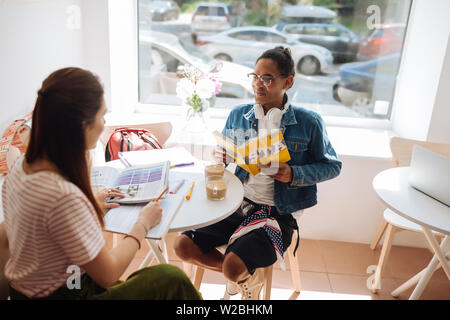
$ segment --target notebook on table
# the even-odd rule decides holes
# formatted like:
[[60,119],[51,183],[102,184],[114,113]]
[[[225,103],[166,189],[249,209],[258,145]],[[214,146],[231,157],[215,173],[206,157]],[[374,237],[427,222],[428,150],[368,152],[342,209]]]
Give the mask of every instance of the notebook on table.
[[[143,204],[138,204],[136,205],[122,205],[118,208],[110,209],[105,216],[105,230],[107,231],[125,234],[129,233],[138,219],[140,212],[145,205]],[[168,231],[173,220],[180,209],[184,201],[184,194],[180,193],[172,195],[168,195],[163,199],[161,200],[162,216],[160,223],[155,226],[148,231],[146,238],[153,239],[160,239],[164,238]]]
[[409,178],[409,184],[416,189],[441,202],[450,207],[450,158],[440,154],[431,151],[418,145],[414,145],[413,150],[410,167]]

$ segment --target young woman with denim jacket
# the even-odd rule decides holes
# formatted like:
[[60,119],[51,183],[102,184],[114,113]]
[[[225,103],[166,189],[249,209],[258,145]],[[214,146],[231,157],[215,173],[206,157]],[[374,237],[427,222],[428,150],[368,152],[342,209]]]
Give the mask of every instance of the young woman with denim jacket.
[[[250,138],[266,134],[272,130],[280,129],[290,154],[290,160],[285,163],[277,163],[274,170],[264,174],[252,175],[237,165],[235,175],[244,183],[244,200],[240,208],[229,217],[213,225],[200,229],[188,231],[179,236],[175,243],[175,251],[182,260],[216,271],[223,272],[228,281],[227,288],[230,294],[241,292],[243,299],[258,299],[262,284],[262,268],[269,266],[278,259],[283,267],[283,254],[290,244],[294,228],[298,230],[296,221],[292,214],[313,206],[317,203],[317,183],[337,177],[341,169],[341,164],[328,138],[323,120],[317,113],[290,104],[286,92],[293,84],[295,73],[294,63],[289,48],[278,47],[265,51],[257,60],[254,71],[250,75],[255,96],[255,103],[236,106],[229,115],[222,133],[239,144]],[[219,148],[215,150],[216,158],[227,162],[225,152]],[[228,244],[225,254],[220,253],[215,247]]]

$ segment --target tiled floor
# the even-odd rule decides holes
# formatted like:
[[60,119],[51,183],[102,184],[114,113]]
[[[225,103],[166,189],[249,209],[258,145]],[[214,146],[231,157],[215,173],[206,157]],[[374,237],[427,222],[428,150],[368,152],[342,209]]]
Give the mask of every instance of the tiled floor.
[[[290,270],[284,271],[276,264],[274,268],[272,286],[272,299],[295,299],[299,300],[310,299],[364,299],[368,300],[389,299],[406,300],[412,292],[413,288],[402,293],[397,299],[389,293],[425,267],[433,255],[426,249],[397,246],[393,246],[382,279],[381,290],[376,294],[372,294],[367,287],[368,278],[373,276],[373,271],[368,272],[368,267],[377,264],[381,248],[372,251],[368,244],[302,239],[297,254],[300,271],[302,289],[300,295],[294,293]],[[422,294],[421,299],[427,300],[431,299],[450,300],[450,283],[441,267],[433,276],[430,282]],[[200,290],[205,299],[218,299],[223,296],[225,280],[221,273],[206,270]],[[169,263],[182,267],[180,259],[173,252],[173,241],[176,235],[171,233],[167,239],[169,258]],[[141,250],[125,273],[123,279],[139,266],[148,250],[147,244]],[[239,300],[239,295],[231,297]]]

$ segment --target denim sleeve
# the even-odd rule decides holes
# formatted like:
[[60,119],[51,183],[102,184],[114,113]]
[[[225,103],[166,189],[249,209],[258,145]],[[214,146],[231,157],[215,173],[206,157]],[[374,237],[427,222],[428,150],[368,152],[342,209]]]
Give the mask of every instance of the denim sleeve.
[[315,124],[312,130],[312,135],[310,145],[310,150],[313,159],[313,163],[302,165],[291,165],[293,173],[293,179],[289,187],[297,187],[313,185],[336,177],[340,174],[342,163],[337,157],[336,153],[331,144],[328,138],[324,122],[319,115],[315,119]]

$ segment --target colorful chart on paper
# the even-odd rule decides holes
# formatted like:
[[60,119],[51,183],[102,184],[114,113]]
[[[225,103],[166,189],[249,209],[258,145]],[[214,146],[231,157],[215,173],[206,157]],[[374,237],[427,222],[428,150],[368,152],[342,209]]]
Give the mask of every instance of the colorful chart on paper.
[[119,186],[134,184],[142,184],[149,183],[161,180],[162,176],[162,168],[161,167],[157,168],[143,169],[132,171],[128,171],[121,174],[118,179],[116,184]]

